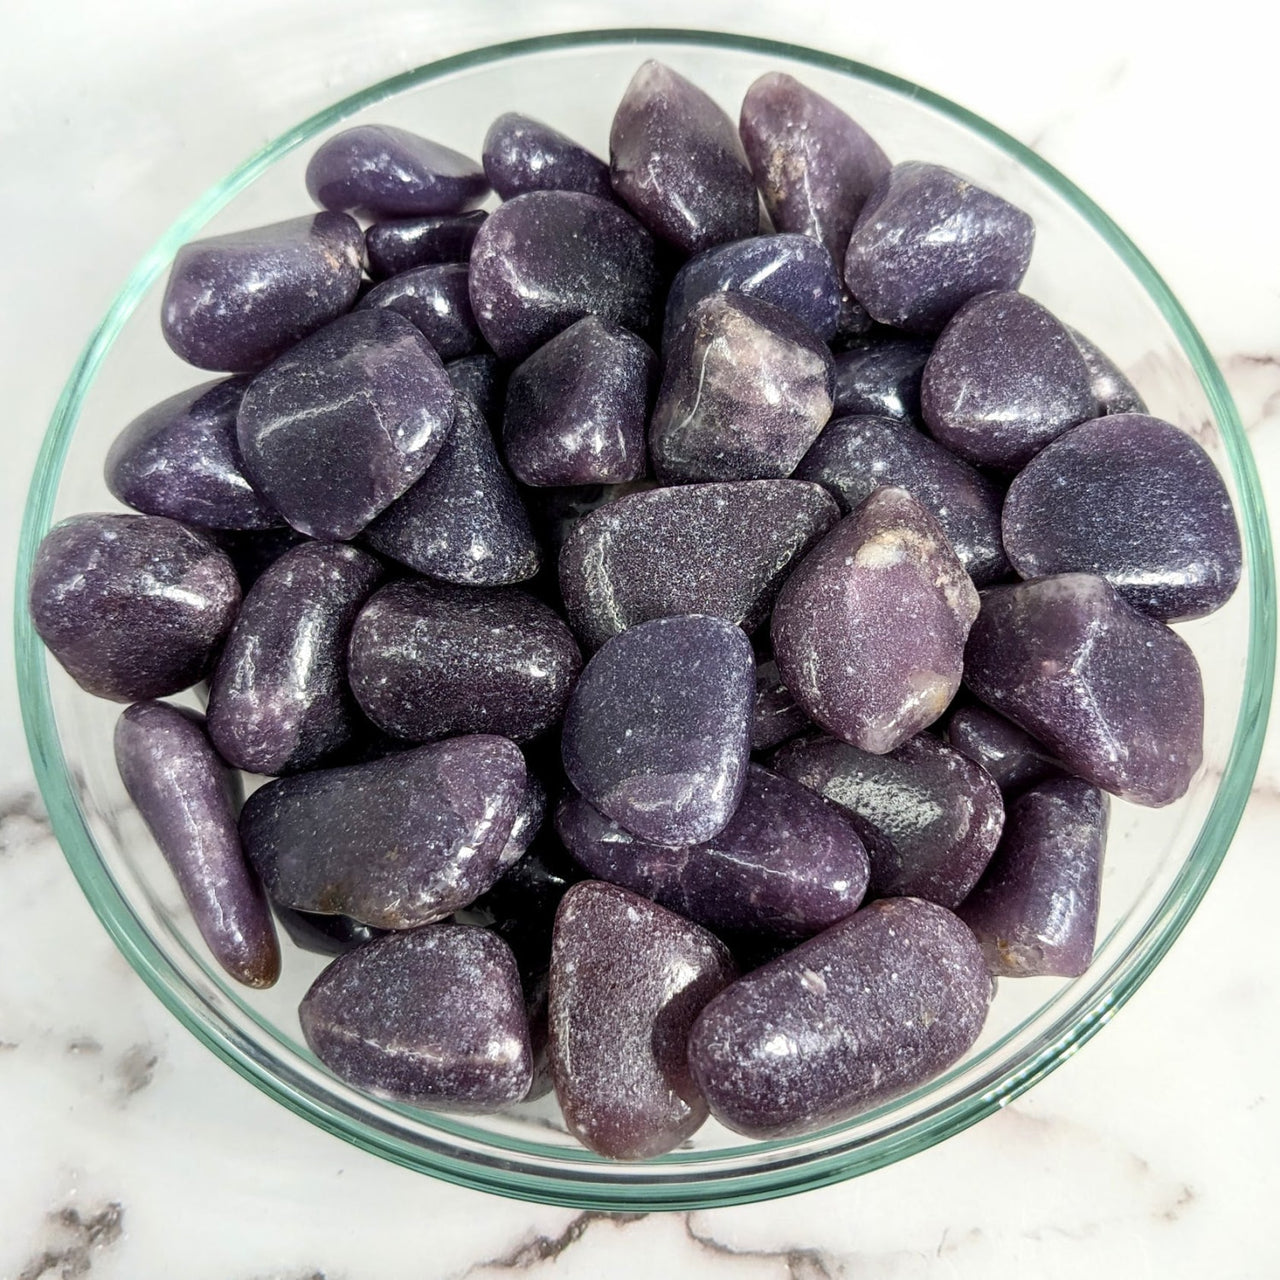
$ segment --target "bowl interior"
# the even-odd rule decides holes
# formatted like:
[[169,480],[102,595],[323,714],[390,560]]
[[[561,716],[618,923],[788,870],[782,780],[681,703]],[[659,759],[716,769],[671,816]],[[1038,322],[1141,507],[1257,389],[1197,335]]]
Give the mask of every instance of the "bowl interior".
[[[787,1193],[866,1171],[927,1146],[1013,1097],[1077,1047],[1147,975],[1193,910],[1227,847],[1252,782],[1270,695],[1274,642],[1273,581],[1263,508],[1244,436],[1220,376],[1190,322],[1145,260],[1097,208],[1045,163],[988,124],[910,84],[833,56],[741,37],[683,32],[608,32],[535,39],[455,57],[386,81],[300,125],[209,191],[140,264],[88,348],[63,395],[33,483],[22,544],[17,616],[20,681],[32,756],[58,834],[82,886],[126,955],[175,1014],[233,1066],[286,1104],[335,1133],[408,1166],[505,1194],[589,1207],[676,1207],[726,1203]],[[1192,432],[1223,470],[1245,533],[1247,564],[1241,588],[1226,609],[1179,629],[1200,657],[1206,685],[1205,764],[1185,800],[1158,812],[1115,803],[1104,878],[1099,943],[1094,966],[1078,981],[1035,979],[1003,982],[983,1037],[967,1058],[940,1079],[847,1125],[795,1141],[753,1144],[709,1122],[680,1152],[636,1166],[603,1162],[567,1138],[550,1097],[483,1119],[439,1116],[365,1097],[328,1075],[301,1042],[295,1007],[324,961],[288,945],[283,979],[261,994],[234,987],[208,959],[180,895],[117,777],[110,742],[119,707],[86,696],[43,653],[22,607],[30,554],[51,522],[78,511],[115,508],[100,475],[106,450],[117,431],[143,408],[206,377],[173,357],[160,336],[158,313],[168,261],[184,240],[309,212],[303,174],[309,153],[323,136],[358,119],[396,123],[478,156],[489,120],[513,109],[544,119],[604,155],[613,108],[636,65],[651,55],[668,62],[711,93],[734,118],[746,87],[764,70],[785,69],[837,102],[872,132],[892,157],[946,163],[1025,208],[1037,221],[1037,248],[1024,288],[1107,350],[1135,381],[1153,411]]]

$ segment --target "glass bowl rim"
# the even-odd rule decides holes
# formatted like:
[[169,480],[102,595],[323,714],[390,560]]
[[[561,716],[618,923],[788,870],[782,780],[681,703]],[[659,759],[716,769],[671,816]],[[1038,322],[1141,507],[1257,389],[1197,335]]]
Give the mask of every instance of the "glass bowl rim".
[[[88,901],[127,960],[178,1021],[240,1074],[277,1101],[336,1136],[387,1159],[460,1185],[521,1199],[578,1208],[623,1210],[703,1208],[779,1197],[854,1177],[920,1151],[964,1129],[1020,1095],[1083,1045],[1143,983],[1186,925],[1221,863],[1249,796],[1265,733],[1275,665],[1275,577],[1266,513],[1253,457],[1225,380],[1192,322],[1148,260],[1098,205],[1030,148],[969,110],[900,77],[831,53],[744,34],[674,28],[613,28],[556,33],[478,47],[402,72],[331,104],[262,147],[185,211],[135,268],[86,344],[59,398],[35,467],[23,518],[15,590],[15,649],[20,701],[29,750],[54,833]],[[640,1181],[644,1167],[575,1162],[567,1172],[517,1169],[510,1160],[479,1161],[402,1140],[289,1082],[270,1057],[231,1033],[212,1010],[183,998],[184,979],[140,923],[100,858],[71,783],[54,718],[44,651],[26,610],[30,568],[39,542],[50,526],[54,498],[84,396],[115,337],[177,249],[278,158],[354,113],[407,89],[507,58],[592,45],[611,46],[633,43],[711,47],[784,58],[858,79],[920,101],[974,132],[1032,172],[1091,225],[1145,289],[1176,336],[1210,404],[1239,493],[1249,588],[1249,644],[1243,695],[1227,765],[1194,846],[1160,903],[1101,987],[1097,983],[1058,1017],[1039,1051],[1008,1068],[990,1088],[954,1100],[850,1151],[818,1152],[758,1168]],[[484,1132],[481,1141],[518,1155],[523,1144]],[[785,1142],[736,1148],[732,1157],[768,1149],[785,1152]],[[609,1168],[628,1173],[611,1180]]]

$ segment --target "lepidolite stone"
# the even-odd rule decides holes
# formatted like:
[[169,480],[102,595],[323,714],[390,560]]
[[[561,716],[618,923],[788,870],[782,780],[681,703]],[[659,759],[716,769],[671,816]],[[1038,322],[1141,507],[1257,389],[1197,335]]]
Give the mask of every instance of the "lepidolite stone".
[[167,343],[180,357],[199,368],[236,373],[257,371],[296,342],[348,311],[355,301],[361,277],[361,231],[355,220],[340,212],[320,214],[191,242],[177,250],[162,304],[162,330]]
[[324,1064],[344,1081],[371,1093],[439,1111],[478,1113],[496,1110],[521,1100],[528,1092],[532,1074],[532,1057],[519,975],[510,950],[501,939],[480,928],[439,924],[383,938],[338,958],[317,978],[300,1006],[300,1021],[308,1044]]
[[811,735],[785,744],[773,758],[772,768],[837,804],[849,815],[871,858],[871,894],[876,897],[913,896],[953,908],[964,900],[988,864],[1000,838],[1004,817],[1001,795],[994,781],[973,761],[927,734],[918,735],[887,755],[873,755],[832,738]]
[[1147,406],[1140,394],[1114,361],[1081,332],[1069,326],[1067,327],[1079,349],[1089,373],[1098,416],[1118,414],[1148,414]]
[[880,488],[831,530],[788,578],[775,605],[771,630],[774,656],[787,687],[811,719],[837,737],[873,753],[890,752],[939,717],[959,688],[965,639],[978,612],[978,593],[933,516],[904,489]]
[[978,702],[959,705],[947,720],[946,741],[953,747],[981,766],[996,782],[1005,796],[1015,795],[1030,786],[1061,773],[1061,766],[1034,738],[1005,718]]
[[835,502],[820,486],[788,480],[765,480],[671,487],[626,495],[583,518],[565,541],[559,560],[560,587],[568,619],[589,649],[627,628],[654,618],[689,613],[717,615],[752,631],[766,619],[787,574],[839,517]]
[[541,832],[547,817],[549,798],[545,786],[536,773],[530,770],[527,774],[525,791],[516,812],[508,838],[499,859],[500,868],[503,875],[518,862],[522,861]]
[[469,291],[469,271],[464,263],[447,263],[416,268],[399,274],[375,286],[360,301],[358,310],[384,308],[402,315],[419,329],[443,361],[449,361],[472,354],[483,342],[473,316]]
[[1105,577],[1131,606],[1164,620],[1180,620],[1207,615],[1226,603],[1238,584],[1242,566],[1241,542],[1228,491],[1210,457],[1194,439],[1166,421],[1138,414],[1118,414],[1089,421],[1064,434],[1037,455],[1015,479],[1003,510],[1004,541],[1016,569],[1025,579],[1081,570]]
[[756,682],[756,698],[752,721],[752,751],[766,751],[810,728],[811,724],[803,710],[798,707],[782,679],[774,660],[770,658],[757,665]]
[[1204,695],[1198,663],[1187,644],[1163,623],[1131,608],[1102,577],[1074,572],[984,591],[981,611],[965,651],[965,681],[979,698],[1037,738],[1072,772],[1125,799],[1149,806],[1166,805],[1184,794],[1201,762]]
[[346,644],[358,611],[384,572],[376,558],[353,547],[309,542],[288,552],[267,568],[248,593],[212,676],[208,714],[210,735],[222,756],[231,764],[253,773],[274,775],[312,767],[341,750],[353,737],[359,715],[347,686]]
[[420,478],[442,447],[454,416],[455,394],[438,356],[415,325],[392,311],[375,309],[346,315],[294,347],[255,378],[244,393],[237,419],[238,442],[247,472],[254,485],[294,528],[312,537],[333,540],[350,539]]
[[487,214],[479,210],[461,214],[385,220],[373,223],[365,231],[365,252],[370,274],[376,280],[383,280],[414,268],[444,263],[465,263],[469,258],[474,239]]
[[301,949],[320,955],[337,956],[366,945],[385,935],[389,931],[373,928],[343,915],[328,915],[298,911],[275,904],[274,915],[292,942]]
[[694,306],[671,345],[650,426],[649,445],[655,473],[663,484],[788,477],[830,417],[833,401],[833,365],[829,350],[819,338],[786,311],[760,299],[732,293],[714,293]]
[[641,480],[614,485],[597,485],[528,489],[524,495],[536,533],[551,558],[558,559],[561,549],[574,530],[592,513],[635,493],[649,492],[658,487],[653,480]]
[[706,1106],[690,1076],[685,1045],[689,1029],[705,1004],[737,976],[729,952],[712,934],[645,899],[614,886],[588,881],[568,890],[556,917],[551,964],[549,1010],[550,1052],[555,1089],[568,1129],[589,1149],[617,1159],[643,1159],[671,1149],[695,1132],[707,1115]]
[[504,113],[493,122],[484,139],[482,160],[485,172],[496,193],[503,201],[533,190],[562,190],[577,191],[609,201],[613,198],[608,164],[556,129],[536,120],[516,113]]
[[130,706],[117,721],[114,738],[115,756],[125,787],[177,879],[199,931],[219,964],[238,981],[254,987],[270,987],[279,976],[280,954],[266,898],[244,857],[236,825],[238,790],[234,777],[212,747],[196,715],[152,700]]
[[288,551],[311,540],[289,526],[283,525],[271,529],[246,531],[224,530],[211,531],[210,535],[231,561],[241,585],[242,593],[247,594],[252,586],[272,564]]
[[453,360],[446,367],[446,371],[458,397],[466,396],[472,399],[488,423],[495,428],[501,423],[505,390],[504,384],[505,378],[495,357],[486,352]]
[[167,518],[147,515],[83,514],[61,521],[43,538],[32,565],[28,601],[35,628],[54,656],[83,689],[98,696],[124,702],[161,697],[185,689],[206,675],[239,609],[242,591],[229,558],[207,538]]
[[834,416],[882,415],[916,422],[920,417],[920,389],[923,372],[933,345],[929,340],[907,337],[886,337],[837,353],[834,359],[835,369]]
[[518,747],[505,738],[475,734],[392,754],[370,763],[307,773],[269,783],[250,796],[239,818],[244,848],[274,902],[303,911],[342,914],[377,928],[402,929],[441,920],[487,891],[501,872],[500,860],[526,787],[526,768]]
[[881,900],[740,979],[707,1005],[689,1034],[689,1067],[715,1118],[733,1130],[760,1139],[807,1133],[849,1118],[930,1079],[961,1057],[977,1039],[986,1017],[992,988],[981,951],[969,929],[948,910],[914,898]]
[[570,782],[595,806],[637,836],[667,845],[706,841],[723,829],[739,806],[746,780],[755,667],[751,646],[741,629],[717,617],[684,615],[642,623],[613,638],[589,661],[570,697],[562,735],[563,763]]

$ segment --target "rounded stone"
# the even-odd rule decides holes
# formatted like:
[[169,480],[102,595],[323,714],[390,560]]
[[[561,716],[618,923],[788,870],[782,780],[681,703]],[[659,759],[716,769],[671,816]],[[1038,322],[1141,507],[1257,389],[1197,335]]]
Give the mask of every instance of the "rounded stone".
[[923,372],[933,345],[930,340],[900,336],[883,336],[835,354],[835,384],[833,417],[840,418],[857,415],[878,415],[904,419],[914,423],[920,420],[920,389]]
[[495,192],[503,201],[533,190],[571,190],[608,200],[613,198],[608,164],[558,130],[527,116],[509,112],[498,117],[490,126],[484,139],[482,160],[485,172]]
[[1067,327],[1077,345],[1088,369],[1098,417],[1117,414],[1148,414],[1148,409],[1141,395],[1113,360],[1081,332],[1069,326]]
[[949,716],[946,728],[946,742],[980,766],[993,778],[1005,796],[1015,795],[1030,786],[1062,772],[1061,765],[1031,736],[999,714],[977,702],[962,702]]
[[469,271],[465,263],[448,263],[421,267],[403,272],[375,286],[361,298],[357,310],[381,308],[396,312],[411,322],[426,338],[443,362],[473,354],[483,343],[472,313],[469,290]]
[[478,210],[460,214],[377,221],[365,230],[365,256],[372,279],[382,280],[415,268],[443,263],[464,263],[468,261],[476,234],[487,216],[484,211]]

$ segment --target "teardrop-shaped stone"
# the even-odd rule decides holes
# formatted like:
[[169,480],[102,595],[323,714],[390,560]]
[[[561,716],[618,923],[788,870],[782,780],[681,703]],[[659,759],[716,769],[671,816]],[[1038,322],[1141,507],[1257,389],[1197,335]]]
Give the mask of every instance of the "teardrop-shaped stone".
[[756,676],[756,697],[752,721],[752,751],[766,751],[811,728],[811,723],[802,709],[798,707],[782,679],[774,660],[770,658],[758,664]]
[[385,220],[373,223],[365,231],[365,253],[370,274],[376,280],[383,280],[414,268],[443,263],[465,263],[469,258],[475,237],[488,214],[479,210],[461,214]]
[[933,345],[930,340],[901,336],[889,336],[870,341],[834,355],[835,387],[833,416],[839,418],[856,415],[882,415],[917,422],[920,418],[920,387],[924,369]]
[[360,299],[358,310],[381,308],[393,311],[405,317],[422,333],[443,361],[450,361],[470,354],[483,344],[473,316],[469,291],[469,272],[465,263],[450,263],[420,267],[399,274],[375,286]]
[[485,172],[496,193],[503,201],[533,190],[562,190],[577,191],[609,201],[613,198],[608,165],[585,148],[554,128],[527,116],[510,112],[496,118],[485,135],[482,160]]
[[1098,416],[1125,414],[1148,414],[1148,409],[1141,395],[1113,360],[1082,333],[1071,326],[1067,326],[1079,350],[1088,370]]
[[947,719],[946,736],[947,743],[981,766],[996,782],[1005,796],[1015,795],[1030,786],[1062,772],[1061,766],[1041,744],[1017,726],[981,703],[961,701]]

